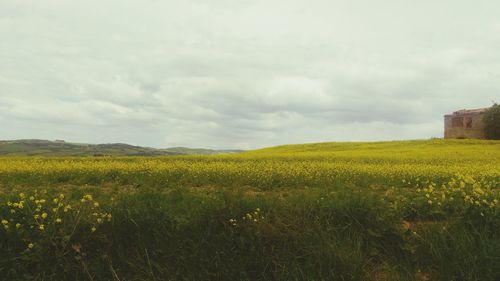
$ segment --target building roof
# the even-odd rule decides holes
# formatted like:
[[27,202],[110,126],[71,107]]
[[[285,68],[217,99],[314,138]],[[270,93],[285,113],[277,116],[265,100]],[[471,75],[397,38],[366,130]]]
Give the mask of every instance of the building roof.
[[479,114],[483,113],[489,109],[487,108],[479,108],[477,109],[464,109],[453,112],[453,114],[449,114],[445,116],[448,116],[465,115],[472,115]]

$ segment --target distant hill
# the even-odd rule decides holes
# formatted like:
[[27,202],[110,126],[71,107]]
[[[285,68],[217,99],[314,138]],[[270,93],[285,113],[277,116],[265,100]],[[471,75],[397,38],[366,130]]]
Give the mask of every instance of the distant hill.
[[219,150],[190,148],[180,147],[161,149],[137,146],[122,143],[96,144],[72,143],[59,140],[54,141],[33,139],[25,139],[21,140],[12,140],[0,141],[0,156],[153,156],[176,155],[193,155],[198,154],[207,155],[227,153],[237,153],[242,150]]

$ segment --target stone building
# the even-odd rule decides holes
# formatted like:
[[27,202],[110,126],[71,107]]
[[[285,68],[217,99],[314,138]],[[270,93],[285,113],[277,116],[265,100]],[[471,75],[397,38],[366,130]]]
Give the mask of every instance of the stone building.
[[479,109],[463,110],[456,111],[450,114],[444,116],[445,123],[444,128],[444,138],[469,139],[485,139],[484,124],[482,119],[484,112],[489,108],[483,108]]

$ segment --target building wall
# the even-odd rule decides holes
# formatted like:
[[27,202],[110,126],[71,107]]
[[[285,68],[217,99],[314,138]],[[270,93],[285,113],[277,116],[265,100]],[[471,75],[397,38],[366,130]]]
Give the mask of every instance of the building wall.
[[478,114],[459,114],[445,115],[445,125],[444,138],[458,138],[485,139],[484,128],[484,124],[482,118],[484,114],[480,113]]

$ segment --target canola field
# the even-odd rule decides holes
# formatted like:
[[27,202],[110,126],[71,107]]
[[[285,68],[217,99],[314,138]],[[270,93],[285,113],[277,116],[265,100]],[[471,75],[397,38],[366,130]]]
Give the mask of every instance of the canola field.
[[227,155],[148,157],[0,157],[0,280],[500,280],[500,142],[473,140],[423,140],[361,143],[329,143],[289,145]]
[[0,184],[17,183],[21,184],[40,183],[81,183],[86,184],[110,182],[129,184],[146,184],[166,187],[176,185],[250,186],[271,189],[281,187],[327,186],[343,184],[364,185],[380,184],[386,186],[403,184],[403,180],[409,181],[420,180],[445,181],[457,175],[471,176],[477,179],[495,182],[500,178],[500,143],[496,141],[452,141],[435,140],[425,141],[366,143],[331,143],[304,145],[294,145],[258,150],[239,154],[216,156],[175,156],[151,158],[129,157],[32,158],[28,157],[12,158],[0,158]]

